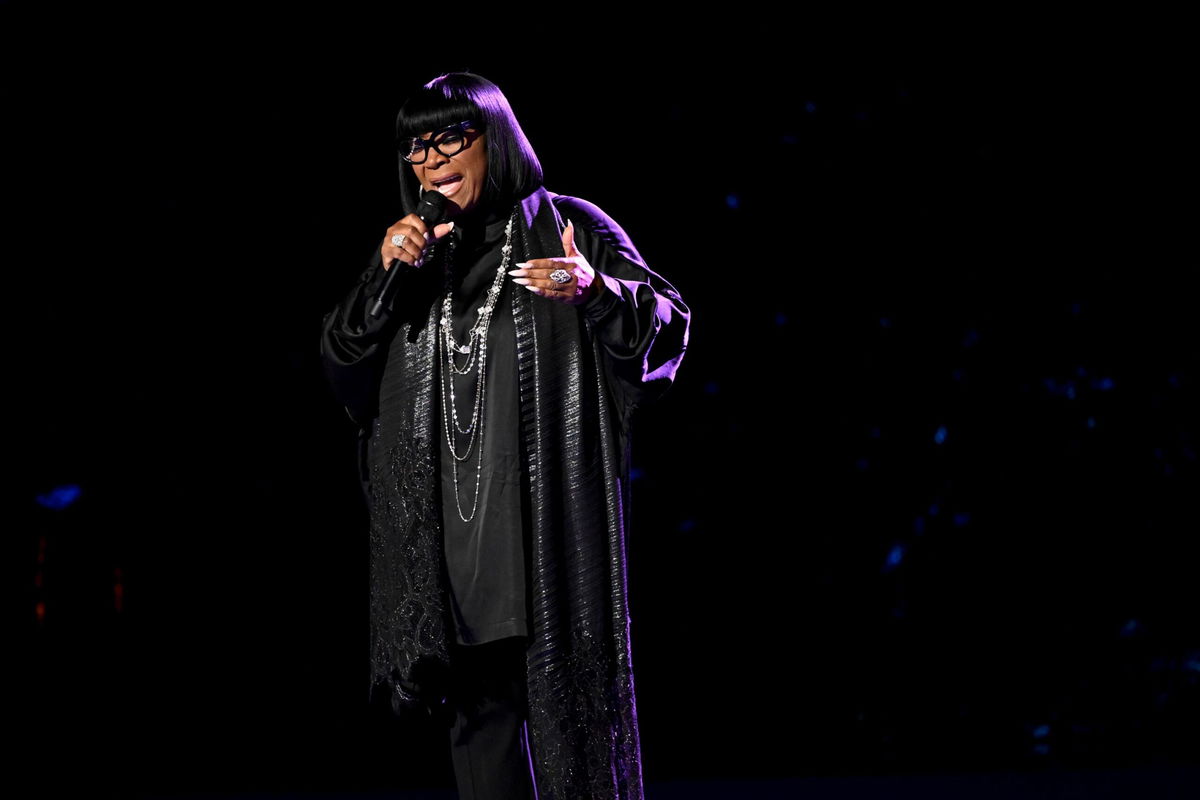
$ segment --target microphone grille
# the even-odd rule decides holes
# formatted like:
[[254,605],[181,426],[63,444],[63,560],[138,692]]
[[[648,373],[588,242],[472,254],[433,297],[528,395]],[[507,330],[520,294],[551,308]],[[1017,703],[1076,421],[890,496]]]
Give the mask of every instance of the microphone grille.
[[416,210],[417,215],[428,224],[436,224],[444,214],[447,201],[446,197],[437,191],[427,191],[422,194],[421,200]]

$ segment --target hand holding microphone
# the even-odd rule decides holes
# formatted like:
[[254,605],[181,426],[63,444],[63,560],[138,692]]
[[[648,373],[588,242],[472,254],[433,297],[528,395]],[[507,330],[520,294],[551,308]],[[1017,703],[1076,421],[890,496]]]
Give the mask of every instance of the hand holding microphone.
[[397,275],[402,269],[393,269],[398,261],[419,267],[428,244],[448,234],[453,228],[454,222],[438,224],[445,212],[446,198],[438,191],[425,192],[415,212],[404,217],[388,229],[381,250],[381,261],[383,268],[388,272],[378,296],[370,311],[370,317],[379,318],[385,305],[389,303],[399,282]]

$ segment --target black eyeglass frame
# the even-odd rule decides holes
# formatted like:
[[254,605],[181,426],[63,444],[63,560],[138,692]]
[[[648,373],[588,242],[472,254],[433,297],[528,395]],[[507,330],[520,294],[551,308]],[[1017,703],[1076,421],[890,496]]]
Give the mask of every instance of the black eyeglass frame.
[[[433,132],[428,139],[417,137],[404,137],[397,140],[397,148],[403,160],[411,164],[422,164],[428,159],[428,149],[433,148],[440,154],[448,158],[462,151],[465,146],[465,135],[468,130],[474,130],[478,132],[474,121],[466,120],[461,122],[452,124]],[[464,134],[463,143],[459,148],[450,153],[443,151],[438,145],[438,139],[445,134],[457,131]],[[419,160],[415,160],[410,156],[405,154],[405,146],[411,151],[418,143],[422,148]]]

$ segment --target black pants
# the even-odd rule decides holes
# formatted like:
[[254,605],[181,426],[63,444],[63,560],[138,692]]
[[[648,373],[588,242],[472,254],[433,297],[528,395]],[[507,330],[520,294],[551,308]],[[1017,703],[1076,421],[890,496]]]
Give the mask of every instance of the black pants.
[[461,800],[536,800],[536,791],[534,787],[527,721],[527,700],[525,670],[525,642],[523,638],[508,638],[489,643],[467,646],[453,646],[451,656],[453,682],[449,699],[455,714],[450,732],[451,754],[459,793]]

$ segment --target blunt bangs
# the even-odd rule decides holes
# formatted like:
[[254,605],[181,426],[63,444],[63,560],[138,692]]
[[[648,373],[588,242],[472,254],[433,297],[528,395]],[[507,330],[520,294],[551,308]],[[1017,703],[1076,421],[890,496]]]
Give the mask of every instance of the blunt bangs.
[[481,132],[486,125],[486,121],[477,106],[467,98],[447,98],[439,92],[428,89],[423,89],[405,103],[398,115],[396,127],[397,138],[419,136],[467,120],[473,120]]

